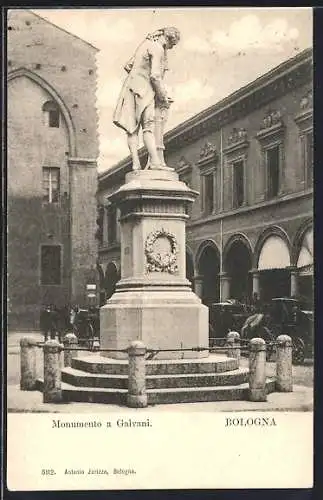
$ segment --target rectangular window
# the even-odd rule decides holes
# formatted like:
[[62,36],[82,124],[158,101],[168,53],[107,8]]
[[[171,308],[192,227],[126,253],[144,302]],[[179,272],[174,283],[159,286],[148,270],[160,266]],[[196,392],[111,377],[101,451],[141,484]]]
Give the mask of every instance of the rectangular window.
[[233,208],[237,208],[241,206],[244,202],[244,160],[240,160],[233,163]]
[[213,212],[214,206],[214,174],[212,173],[203,176],[203,191],[204,213],[206,214],[210,214]]
[[107,210],[107,234],[108,244],[112,244],[116,242],[117,236],[117,216],[116,207],[114,206],[110,206]]
[[41,248],[41,285],[57,285],[61,284],[61,247],[52,245],[43,245]]
[[54,203],[59,201],[60,185],[60,169],[56,167],[43,167],[43,201],[47,203]]
[[279,194],[279,186],[280,164],[280,146],[276,146],[271,148],[266,151],[267,175],[267,196],[269,199],[274,197]]

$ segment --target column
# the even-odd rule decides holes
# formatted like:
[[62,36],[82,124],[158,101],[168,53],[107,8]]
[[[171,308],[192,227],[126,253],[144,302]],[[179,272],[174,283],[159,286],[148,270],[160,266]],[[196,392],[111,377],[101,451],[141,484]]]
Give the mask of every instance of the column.
[[260,273],[258,269],[254,269],[250,271],[252,275],[252,294],[257,293],[258,297],[260,297]]
[[218,276],[220,276],[221,298],[221,302],[230,298],[230,287],[231,277],[227,274],[229,273],[222,273]]
[[292,267],[290,271],[290,296],[292,297],[296,297],[298,294],[298,271],[296,267]]

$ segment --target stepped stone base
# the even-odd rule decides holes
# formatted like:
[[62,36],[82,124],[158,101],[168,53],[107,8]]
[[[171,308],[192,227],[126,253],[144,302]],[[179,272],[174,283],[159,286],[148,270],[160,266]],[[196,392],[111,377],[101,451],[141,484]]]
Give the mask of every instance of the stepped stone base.
[[[239,368],[237,359],[229,358],[224,355],[212,354],[207,358],[189,360],[151,360],[146,362],[146,377],[147,397],[149,405],[160,404],[244,400],[248,400],[249,394],[248,378],[249,370],[245,368]],[[125,405],[127,400],[128,384],[128,361],[112,359],[93,354],[88,356],[73,359],[71,367],[62,368],[62,389],[64,401],[103,403]],[[275,379],[268,379],[266,383],[266,392],[270,393],[275,391]],[[37,389],[42,391],[43,381],[38,380]]]

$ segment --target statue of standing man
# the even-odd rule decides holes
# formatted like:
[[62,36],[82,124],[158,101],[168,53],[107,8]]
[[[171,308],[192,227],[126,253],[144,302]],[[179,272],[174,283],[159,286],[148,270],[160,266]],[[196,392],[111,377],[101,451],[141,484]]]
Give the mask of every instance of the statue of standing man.
[[143,140],[148,152],[148,161],[145,168],[156,169],[166,168],[164,157],[163,135],[170,105],[173,101],[168,95],[163,80],[167,66],[167,51],[173,48],[180,41],[180,33],[175,27],[165,27],[149,35],[137,49],[133,57],[125,66],[128,75],[123,85],[113,117],[114,124],[126,131],[130,153],[132,157],[133,170],[140,170],[141,166],[138,153],[139,141],[139,129],[142,128]]

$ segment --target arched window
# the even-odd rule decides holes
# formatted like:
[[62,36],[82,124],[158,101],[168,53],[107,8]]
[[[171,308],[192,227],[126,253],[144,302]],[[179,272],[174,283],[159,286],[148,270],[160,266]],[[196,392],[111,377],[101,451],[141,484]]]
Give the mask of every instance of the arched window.
[[42,108],[42,111],[47,114],[48,118],[47,123],[49,127],[59,128],[60,122],[60,114],[59,107],[56,102],[52,101],[49,101],[45,102]]

